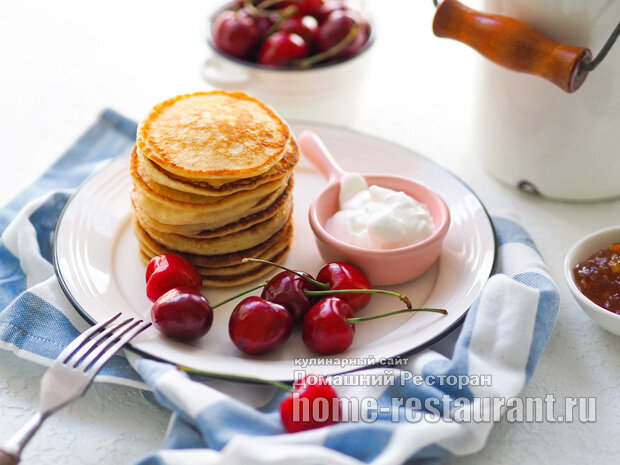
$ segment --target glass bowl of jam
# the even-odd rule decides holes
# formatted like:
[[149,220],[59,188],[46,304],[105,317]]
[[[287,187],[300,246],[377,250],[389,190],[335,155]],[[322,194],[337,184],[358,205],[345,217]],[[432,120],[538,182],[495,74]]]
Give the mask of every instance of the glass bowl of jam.
[[564,266],[565,276],[568,286],[576,301],[588,316],[594,320],[601,327],[615,334],[620,335],[620,226],[604,229],[589,235],[578,242],[571,248],[566,257]]

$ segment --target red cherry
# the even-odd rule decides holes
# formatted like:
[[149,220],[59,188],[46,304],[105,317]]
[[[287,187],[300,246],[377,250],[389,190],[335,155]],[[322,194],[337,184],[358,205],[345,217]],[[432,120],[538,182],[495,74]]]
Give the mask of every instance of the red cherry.
[[279,2],[274,5],[277,9],[281,10],[295,5],[296,9],[297,15],[301,16],[308,15],[316,16],[318,14],[325,3],[325,0],[303,0],[299,1],[283,1]]
[[181,286],[189,288],[195,291],[199,291],[202,287],[202,279],[192,264],[181,256],[174,254],[166,254],[157,256],[149,261],[146,271],[146,294],[150,301],[155,301],[169,290]]
[[352,345],[355,329],[354,324],[349,322],[347,318],[352,318],[354,314],[350,306],[340,298],[330,297],[320,301],[311,307],[304,318],[302,328],[302,335],[304,343],[313,351],[324,355],[328,355],[342,353]]
[[360,27],[359,31],[352,42],[340,52],[329,58],[341,58],[356,55],[361,49],[367,40],[368,30],[366,23],[359,14],[349,9],[345,10],[337,10],[330,13],[320,27],[317,40],[320,51],[325,52],[331,49],[343,40],[355,26]]
[[215,45],[222,51],[237,58],[245,58],[256,49],[259,43],[261,35],[261,30],[253,17],[244,10],[235,11],[227,10],[218,15],[215,20],[213,26],[213,38]]
[[354,313],[350,306],[340,298],[330,297],[320,301],[311,307],[305,316],[302,326],[302,335],[304,343],[312,350],[321,354],[328,355],[342,353],[351,346],[355,332],[355,323],[385,318],[404,313],[427,312],[447,314],[446,309],[426,308],[407,308],[373,316],[359,317],[353,317]]
[[[336,262],[331,262],[322,267],[317,275],[317,281],[328,284],[330,290],[347,289],[371,289],[371,285],[363,272],[355,266],[346,263]],[[371,300],[372,294],[355,293],[349,294],[338,294],[337,296],[348,304],[355,313],[367,306]]]
[[229,334],[232,341],[242,352],[251,355],[260,355],[278,348],[287,340],[291,333],[293,325],[291,314],[283,306],[267,301],[263,298],[252,296],[244,299],[236,306],[230,317],[229,324]]
[[331,425],[339,422],[341,417],[341,407],[338,396],[333,387],[328,384],[323,376],[309,375],[296,382],[295,391],[282,401],[279,407],[281,420],[287,432],[293,433]]
[[151,311],[151,316],[154,326],[166,336],[184,341],[191,340],[205,335],[211,327],[213,319],[213,310],[207,299],[194,289],[183,287],[179,287],[170,290],[160,297],[153,305]]
[[307,16],[300,16],[292,17],[284,21],[280,26],[279,30],[282,31],[298,35],[303,38],[306,44],[313,44],[317,37],[319,29],[318,22],[313,16],[305,15]]
[[289,66],[295,60],[304,58],[308,56],[309,50],[308,46],[304,40],[299,35],[286,32],[278,31],[267,38],[263,44],[259,52],[258,60],[260,64],[274,66]]
[[323,3],[323,4],[314,15],[322,24],[325,20],[332,12],[342,10],[347,10],[348,8],[344,2],[339,0],[329,0]]
[[300,15],[307,15],[316,16],[319,14],[325,3],[325,0],[303,0],[300,2],[296,3],[298,10]]
[[287,271],[283,271],[270,279],[265,286],[261,294],[262,298],[269,301],[283,306],[290,312],[293,318],[294,322],[301,322],[305,314],[312,305],[312,299],[303,290],[315,290],[316,286],[302,276],[312,279],[310,275],[304,272],[297,272],[297,274]]

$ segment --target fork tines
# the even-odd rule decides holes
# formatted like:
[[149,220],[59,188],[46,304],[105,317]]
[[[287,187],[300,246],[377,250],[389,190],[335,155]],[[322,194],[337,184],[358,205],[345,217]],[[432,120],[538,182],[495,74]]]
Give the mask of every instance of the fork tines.
[[79,336],[66,347],[57,358],[66,365],[84,372],[94,370],[94,374],[100,370],[107,361],[123,346],[140,333],[149,327],[152,323],[131,317],[112,325],[122,314],[119,313],[105,321],[93,326]]

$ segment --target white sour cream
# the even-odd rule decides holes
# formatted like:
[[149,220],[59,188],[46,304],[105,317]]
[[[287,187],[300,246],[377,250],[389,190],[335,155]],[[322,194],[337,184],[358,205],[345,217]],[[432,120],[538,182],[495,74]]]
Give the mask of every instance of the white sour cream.
[[427,207],[405,193],[373,185],[369,187],[363,177],[358,174],[348,173],[342,176],[339,197],[340,210],[333,215],[326,223],[326,229],[329,234],[351,245],[371,249],[390,249],[402,247],[414,244],[428,238],[434,231],[434,224]]

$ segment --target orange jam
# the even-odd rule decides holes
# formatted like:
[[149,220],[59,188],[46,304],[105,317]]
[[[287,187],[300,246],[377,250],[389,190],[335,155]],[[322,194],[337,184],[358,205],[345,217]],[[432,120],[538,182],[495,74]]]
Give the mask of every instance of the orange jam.
[[620,314],[620,243],[615,243],[608,248],[600,250],[576,266],[573,271],[576,282],[582,293],[592,301],[598,305],[616,314]]

